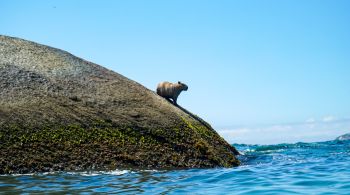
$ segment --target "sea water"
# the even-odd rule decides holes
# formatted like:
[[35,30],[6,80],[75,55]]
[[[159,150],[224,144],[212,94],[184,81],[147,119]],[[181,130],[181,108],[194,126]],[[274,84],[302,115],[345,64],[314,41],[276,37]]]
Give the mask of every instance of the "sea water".
[[350,141],[330,141],[328,142],[269,145],[251,145],[237,144],[233,145],[242,153],[239,157],[242,163],[240,167],[230,168],[198,169],[176,170],[118,170],[107,172],[63,172],[17,175],[0,175],[0,193],[48,193],[52,192],[76,194],[105,193],[146,194],[350,194]]

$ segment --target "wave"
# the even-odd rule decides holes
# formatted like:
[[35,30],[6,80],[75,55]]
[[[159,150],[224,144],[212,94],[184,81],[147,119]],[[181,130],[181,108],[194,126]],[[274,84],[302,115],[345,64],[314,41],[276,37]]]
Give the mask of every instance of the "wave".
[[332,140],[334,141],[316,142],[308,143],[300,142],[291,144],[289,143],[285,143],[273,145],[263,145],[243,144],[233,144],[233,146],[239,149],[244,149],[239,152],[244,152],[245,150],[254,151],[258,151],[262,152],[267,151],[272,151],[290,149],[295,149],[299,148],[308,149],[313,149],[327,147],[346,145],[350,144],[350,140]]
[[305,161],[317,161],[318,159],[326,157],[331,158],[336,155],[343,154],[350,154],[350,140],[345,141],[335,140],[333,141],[308,143],[298,142],[300,143],[289,144],[263,145],[236,144],[233,145],[238,149],[241,154],[239,158],[243,165],[249,165],[279,163],[299,163]]

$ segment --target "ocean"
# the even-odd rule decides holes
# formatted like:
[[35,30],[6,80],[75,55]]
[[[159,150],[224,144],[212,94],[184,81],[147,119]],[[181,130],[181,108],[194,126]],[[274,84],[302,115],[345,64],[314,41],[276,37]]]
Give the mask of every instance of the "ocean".
[[178,170],[118,170],[106,172],[101,171],[81,172],[62,172],[16,175],[0,175],[0,193],[6,194],[11,193],[45,193],[84,194],[99,193],[148,194],[350,194],[350,141],[329,141],[328,142],[264,145],[233,144],[242,153],[239,157],[242,163],[240,167],[230,168],[196,169]]

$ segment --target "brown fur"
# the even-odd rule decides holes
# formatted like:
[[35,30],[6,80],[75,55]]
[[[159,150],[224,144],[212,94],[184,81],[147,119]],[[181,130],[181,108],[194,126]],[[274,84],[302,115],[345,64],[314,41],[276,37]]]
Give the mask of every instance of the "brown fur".
[[162,82],[158,84],[157,89],[157,94],[169,100],[169,99],[173,99],[172,100],[175,105],[177,105],[177,99],[179,95],[182,91],[187,91],[188,87],[186,84],[182,83],[179,81],[178,83]]

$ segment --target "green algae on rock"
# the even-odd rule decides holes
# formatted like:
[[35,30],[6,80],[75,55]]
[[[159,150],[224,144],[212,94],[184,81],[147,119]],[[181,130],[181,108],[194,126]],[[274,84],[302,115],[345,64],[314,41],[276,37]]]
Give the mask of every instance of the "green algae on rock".
[[71,170],[109,170],[119,168],[179,168],[230,167],[240,165],[235,156],[239,153],[222,138],[205,121],[183,109],[175,106],[141,85],[119,74],[93,63],[81,59],[61,50],[13,37],[0,36],[0,174]]

